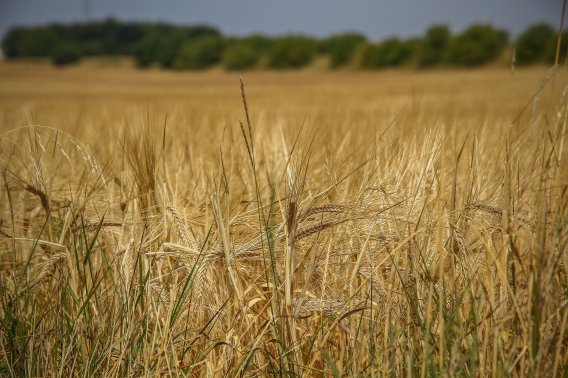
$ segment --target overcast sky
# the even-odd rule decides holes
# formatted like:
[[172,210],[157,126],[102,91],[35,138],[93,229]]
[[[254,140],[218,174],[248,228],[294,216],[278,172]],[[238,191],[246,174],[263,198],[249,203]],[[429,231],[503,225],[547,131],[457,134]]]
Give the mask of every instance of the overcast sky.
[[300,33],[323,36],[342,31],[359,31],[372,38],[381,38],[393,35],[403,36],[420,35],[429,26],[435,23],[445,23],[450,25],[455,32],[474,22],[487,22],[509,30],[514,36],[531,24],[542,21],[558,26],[563,0],[203,0],[199,1],[193,0],[0,0],[0,37],[12,26],[42,24],[55,21],[64,22],[111,17],[122,20],[159,20],[185,24],[204,23],[217,27],[227,34],[242,35],[257,32],[269,34]]

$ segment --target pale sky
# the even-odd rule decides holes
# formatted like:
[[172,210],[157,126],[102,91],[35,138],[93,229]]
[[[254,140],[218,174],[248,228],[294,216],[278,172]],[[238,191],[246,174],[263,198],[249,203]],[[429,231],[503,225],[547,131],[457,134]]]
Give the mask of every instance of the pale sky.
[[530,24],[545,21],[555,26],[559,24],[563,0],[262,0],[45,0],[0,0],[0,37],[14,25],[34,25],[57,21],[64,22],[113,17],[120,20],[166,21],[183,24],[205,23],[218,28],[226,34],[242,35],[258,32],[269,34],[301,33],[317,36],[323,36],[344,31],[359,31],[374,40],[394,35],[403,36],[421,35],[427,27],[435,23],[446,23],[456,32],[475,22],[485,22],[509,30],[514,37]]

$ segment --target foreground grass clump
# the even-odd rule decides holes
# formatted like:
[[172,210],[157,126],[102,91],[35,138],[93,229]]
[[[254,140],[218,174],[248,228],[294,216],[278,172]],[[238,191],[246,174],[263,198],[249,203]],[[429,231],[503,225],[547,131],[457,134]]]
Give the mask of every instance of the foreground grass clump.
[[[375,101],[361,84],[349,87],[347,98],[332,84],[310,84],[336,95],[335,100],[313,98],[312,123],[301,121],[308,110],[294,103],[295,93],[288,93],[289,104],[280,108],[281,114],[269,114],[265,100],[233,91],[242,108],[237,120],[222,123],[212,99],[225,94],[200,87],[198,95],[210,102],[211,109],[199,109],[188,92],[183,99],[195,113],[186,114],[173,98],[168,106],[149,96],[151,106],[173,107],[175,112],[158,123],[147,111],[142,120],[124,117],[133,109],[140,114],[140,104],[115,110],[101,98],[95,79],[88,92],[75,89],[63,80],[54,90],[67,110],[50,107],[62,129],[31,125],[3,132],[0,139],[0,278],[0,373],[7,376],[153,376],[157,375],[218,376],[362,376],[405,375],[492,376],[559,375],[568,373],[568,256],[568,171],[566,163],[566,99],[560,91],[564,76],[550,74],[538,89],[520,73],[517,80],[537,94],[488,92],[489,83],[480,91],[478,76],[493,73],[414,77],[424,97],[399,98],[390,90],[388,100]],[[20,103],[38,112],[49,106],[31,95]],[[405,87],[387,76],[369,76],[364,81],[379,79],[383,86]],[[10,100],[0,99],[4,122],[12,121]],[[9,93],[25,93],[28,84],[21,78]],[[63,97],[77,93],[88,96],[87,105]],[[454,79],[459,81],[444,97],[444,87]],[[134,88],[132,98],[146,89]]]

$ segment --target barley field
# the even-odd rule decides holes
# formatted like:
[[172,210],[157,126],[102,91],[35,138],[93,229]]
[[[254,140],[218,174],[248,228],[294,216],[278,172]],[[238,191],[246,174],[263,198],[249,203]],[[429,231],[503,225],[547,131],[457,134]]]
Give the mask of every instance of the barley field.
[[0,377],[271,376],[423,376],[568,376],[568,239],[567,70],[548,68],[363,72],[339,71],[253,72],[240,75],[213,70],[202,73],[143,72],[129,67],[95,67],[87,64],[65,69],[26,63],[0,63]]

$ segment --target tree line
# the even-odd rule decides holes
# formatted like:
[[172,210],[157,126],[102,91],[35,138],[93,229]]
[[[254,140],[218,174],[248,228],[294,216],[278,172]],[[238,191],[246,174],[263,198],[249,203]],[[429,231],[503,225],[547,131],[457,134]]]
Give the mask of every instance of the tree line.
[[[454,35],[447,25],[435,25],[429,28],[423,36],[405,39],[394,37],[378,41],[370,41],[364,35],[357,33],[336,34],[326,38],[317,38],[301,35],[270,37],[258,34],[244,37],[225,36],[215,28],[206,25],[184,26],[161,23],[133,22],[120,22],[113,19],[103,21],[66,24],[53,24],[31,28],[17,27],[8,31],[2,42],[3,53],[8,59],[21,58],[47,58],[57,65],[65,65],[78,62],[82,57],[103,56],[132,56],[140,68],[157,66],[168,69],[187,70],[198,70],[220,65],[229,70],[243,70],[264,67],[276,69],[297,69],[308,65],[318,56],[325,55],[329,57],[330,67],[334,69],[349,65],[365,69],[375,69],[406,66],[419,68],[442,67],[472,67],[485,65],[498,60],[508,48],[514,47],[516,64],[521,65],[554,63],[558,33],[552,26],[542,23],[532,25],[512,42],[507,31],[485,24],[474,24]],[[560,58],[565,59],[568,42],[568,32],[563,32]]]

